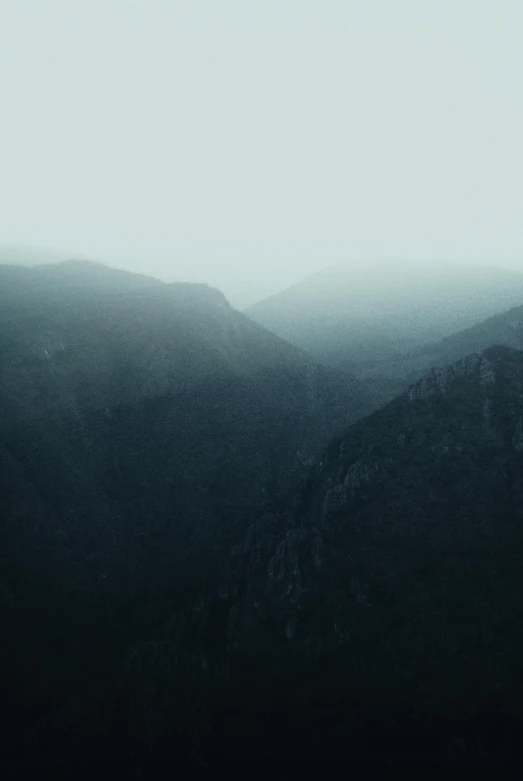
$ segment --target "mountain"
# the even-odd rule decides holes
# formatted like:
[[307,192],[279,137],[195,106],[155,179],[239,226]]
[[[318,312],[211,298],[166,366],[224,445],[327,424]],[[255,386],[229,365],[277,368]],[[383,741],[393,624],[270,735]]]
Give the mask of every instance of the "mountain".
[[518,272],[492,267],[429,262],[370,261],[357,265],[341,265],[327,269],[247,309],[245,313],[256,322],[310,353],[318,360],[338,368],[355,371],[372,368],[380,361],[392,359],[472,325],[486,318],[523,303],[523,275]]
[[38,268],[0,267],[0,667],[1,773],[113,778],[169,777],[183,767],[274,771],[281,768],[354,771],[358,764],[381,773],[396,766],[502,772],[518,750],[523,717],[521,702],[523,506],[523,352],[498,345],[434,369],[385,406],[367,416],[360,382],[325,368],[234,310],[220,292],[204,285],[170,285],[85,261]]
[[40,723],[104,681],[129,643],[137,641],[198,590],[223,578],[224,552],[261,513],[278,508],[334,433],[365,412],[369,405],[360,382],[317,365],[312,359],[235,311],[219,291],[203,285],[167,284],[84,260],[40,267],[0,266],[0,668],[3,719],[5,751]]
[[440,367],[447,366],[473,352],[481,352],[493,345],[500,345],[516,349],[523,349],[523,305],[509,310],[431,344],[419,348],[406,355],[379,362],[376,366],[361,373],[363,377],[375,383],[382,383],[387,393],[394,395],[404,390],[406,386],[417,380],[432,367]]
[[385,407],[351,426],[330,444],[285,512],[261,515],[231,551],[219,588],[202,590],[193,604],[173,614],[160,631],[129,651],[109,708],[138,764],[150,755],[171,763],[180,746],[190,746],[200,761],[253,762],[262,769],[289,762],[330,772],[337,769],[405,764],[422,769],[503,772],[518,753],[523,719],[521,673],[523,646],[521,562],[523,555],[523,353],[499,346],[434,370]]

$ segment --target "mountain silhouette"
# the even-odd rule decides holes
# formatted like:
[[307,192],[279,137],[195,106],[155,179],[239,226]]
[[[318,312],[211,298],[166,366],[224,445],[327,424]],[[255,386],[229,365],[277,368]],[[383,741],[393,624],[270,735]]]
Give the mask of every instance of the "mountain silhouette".
[[[369,767],[380,758],[385,766],[406,763],[467,770],[503,769],[519,750],[517,734],[522,722],[520,675],[523,644],[521,583],[523,482],[523,353],[498,346],[431,372],[382,409],[351,426],[331,443],[284,514],[260,517],[231,552],[231,574],[216,591],[203,591],[193,605],[174,615],[154,637],[129,652],[120,683],[134,707],[128,726],[136,742],[146,738],[162,754],[177,736],[216,745],[230,758],[239,750],[251,756],[321,757],[322,768],[353,767],[358,760]],[[152,724],[144,714],[167,713]]]
[[0,266],[0,608],[3,617],[2,684],[5,695],[6,744],[74,696],[102,679],[131,640],[137,640],[205,584],[223,576],[224,551],[265,509],[279,507],[337,429],[364,413],[369,403],[360,382],[319,366],[312,359],[235,311],[220,292],[205,285],[167,284],[84,260],[33,268]]

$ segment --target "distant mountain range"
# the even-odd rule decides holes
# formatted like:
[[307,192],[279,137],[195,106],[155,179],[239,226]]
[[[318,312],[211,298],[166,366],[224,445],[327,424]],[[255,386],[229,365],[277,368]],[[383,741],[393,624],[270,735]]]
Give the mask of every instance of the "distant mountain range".
[[[168,284],[83,260],[35,267],[0,265],[0,712],[0,770],[65,772],[75,778],[90,778],[109,762],[121,777],[154,777],[155,763],[230,771],[233,762],[270,772],[276,762],[317,763],[324,774],[379,762],[389,768],[401,762],[478,771],[490,766],[500,774],[518,750],[523,717],[521,681],[523,646],[521,568],[523,541],[523,351],[523,305],[451,335],[447,331],[520,294],[518,278],[494,270],[433,270],[382,281],[379,299],[373,274],[361,274],[359,294],[340,285],[336,318],[352,300],[362,342],[347,342],[343,359],[344,330],[324,330],[310,356],[233,309],[219,291],[206,285]],[[375,350],[363,341],[370,322],[377,323]],[[322,339],[336,333],[336,351],[322,352]],[[413,350],[407,346],[438,334],[447,337]],[[328,314],[333,277],[329,272],[323,303]],[[306,317],[305,296],[295,308]],[[317,361],[337,362],[345,372]]]
[[380,362],[371,369],[362,372],[362,376],[375,379],[384,378],[394,381],[398,392],[434,366],[445,366],[473,352],[481,352],[490,346],[497,344],[516,349],[523,349],[523,306],[519,306],[485,320],[475,325],[413,351],[409,354]]
[[327,269],[247,309],[245,313],[261,325],[308,352],[318,360],[338,368],[355,372],[375,367],[381,360],[389,361],[517,305],[523,304],[523,274],[495,267],[423,262],[369,261],[361,264],[342,265]]

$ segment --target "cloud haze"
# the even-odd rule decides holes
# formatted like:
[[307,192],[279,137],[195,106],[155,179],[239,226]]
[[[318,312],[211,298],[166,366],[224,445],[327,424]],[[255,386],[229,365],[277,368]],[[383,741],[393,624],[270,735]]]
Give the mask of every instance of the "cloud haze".
[[521,30],[523,11],[518,1],[446,0],[431,1],[267,0],[263,4],[234,1],[3,0],[0,9],[0,241],[66,247],[171,278],[206,279],[231,292],[283,284],[315,268],[345,257],[387,256],[408,257],[483,258],[514,266],[523,255],[523,130]]

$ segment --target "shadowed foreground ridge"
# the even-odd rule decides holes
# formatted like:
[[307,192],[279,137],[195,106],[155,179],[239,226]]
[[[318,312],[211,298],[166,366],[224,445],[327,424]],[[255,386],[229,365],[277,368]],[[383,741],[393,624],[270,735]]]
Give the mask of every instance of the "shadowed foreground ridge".
[[197,588],[198,594],[138,643],[129,643],[112,680],[93,693],[77,697],[67,711],[41,725],[30,741],[34,755],[50,756],[57,739],[72,757],[87,754],[87,747],[149,773],[150,767],[170,767],[183,756],[198,766],[229,768],[248,759],[267,769],[286,759],[328,771],[338,768],[411,767],[501,772],[519,753],[523,643],[521,582],[523,482],[523,352],[496,347],[431,372],[383,409],[358,422],[330,444],[287,510],[261,514],[222,556],[219,582]]
[[520,687],[523,644],[521,579],[523,483],[523,352],[497,347],[432,372],[388,406],[358,423],[330,445],[288,514],[260,518],[231,553],[232,576],[216,591],[204,591],[188,610],[176,613],[155,638],[130,651],[121,673],[121,696],[129,715],[128,729],[139,747],[168,752],[179,723],[188,731],[196,752],[216,748],[231,757],[240,754],[322,758],[334,765],[374,758],[387,764],[404,763],[499,771],[517,755],[522,716]]

